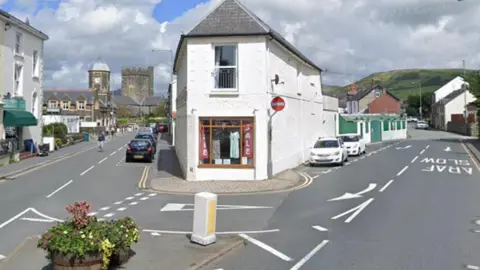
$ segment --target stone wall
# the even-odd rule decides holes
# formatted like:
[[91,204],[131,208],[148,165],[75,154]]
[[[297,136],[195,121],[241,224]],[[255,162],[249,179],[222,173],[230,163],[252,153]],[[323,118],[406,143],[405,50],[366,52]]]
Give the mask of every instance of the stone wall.
[[141,101],[144,97],[153,96],[154,92],[154,68],[151,66],[147,68],[135,67],[122,69],[121,73],[122,77],[122,95],[131,97],[137,101]]
[[471,124],[467,124],[467,127],[465,127],[465,123],[461,123],[449,122],[447,124],[447,131],[464,135],[475,137],[479,137],[479,134],[478,123]]

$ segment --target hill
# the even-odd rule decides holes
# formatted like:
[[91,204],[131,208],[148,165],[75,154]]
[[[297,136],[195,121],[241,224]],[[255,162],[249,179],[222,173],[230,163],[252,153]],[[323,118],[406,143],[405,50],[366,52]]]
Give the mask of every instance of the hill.
[[[442,86],[457,76],[463,76],[463,69],[409,69],[407,70],[396,70],[385,72],[374,73],[356,82],[357,88],[365,88],[370,87],[374,84],[379,84],[385,87],[402,100],[406,100],[409,95],[419,95],[419,86],[418,81],[421,80],[422,84],[422,93],[428,95]],[[325,89],[326,93],[338,95],[341,93],[347,93],[350,89],[350,85],[342,87],[329,87]],[[467,70],[467,74],[473,71],[471,70]]]

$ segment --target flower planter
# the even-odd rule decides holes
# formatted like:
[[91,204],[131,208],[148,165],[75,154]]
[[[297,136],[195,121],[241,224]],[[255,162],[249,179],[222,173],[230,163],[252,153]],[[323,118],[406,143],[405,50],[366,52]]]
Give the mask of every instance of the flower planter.
[[57,254],[53,254],[52,257],[53,270],[102,270],[102,253],[99,252],[98,254],[93,254],[87,255],[82,259],[74,258],[70,255]]
[[111,267],[115,267],[123,265],[128,262],[131,256],[132,252],[129,248],[128,250],[123,250],[118,252],[114,252],[111,257],[110,260],[110,265]]

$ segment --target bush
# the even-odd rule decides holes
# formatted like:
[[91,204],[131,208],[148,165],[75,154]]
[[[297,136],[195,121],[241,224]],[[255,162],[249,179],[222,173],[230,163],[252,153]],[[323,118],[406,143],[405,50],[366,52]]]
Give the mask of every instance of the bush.
[[57,138],[55,138],[55,145],[57,149],[62,147],[64,144],[62,140],[63,139]]
[[66,125],[62,123],[54,123],[47,125],[43,126],[43,134],[49,136],[53,135],[56,139],[58,138],[62,140],[62,144],[65,144],[66,142],[66,137],[68,133],[68,129]]

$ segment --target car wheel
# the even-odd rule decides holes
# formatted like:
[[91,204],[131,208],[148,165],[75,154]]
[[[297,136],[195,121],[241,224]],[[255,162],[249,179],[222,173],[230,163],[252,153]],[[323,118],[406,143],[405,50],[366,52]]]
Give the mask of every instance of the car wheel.
[[126,164],[127,163],[131,162],[131,159],[127,158],[125,160]]
[[361,156],[362,154],[361,148],[359,146],[358,151],[358,156]]
[[348,162],[348,155],[346,155],[344,161],[344,162]]

